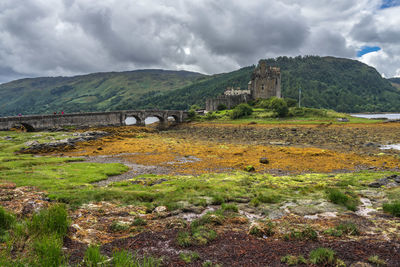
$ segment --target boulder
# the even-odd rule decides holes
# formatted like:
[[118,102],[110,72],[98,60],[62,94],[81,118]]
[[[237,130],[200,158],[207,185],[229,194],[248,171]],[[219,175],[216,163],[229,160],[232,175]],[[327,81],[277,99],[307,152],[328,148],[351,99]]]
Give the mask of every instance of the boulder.
[[263,164],[268,164],[269,163],[269,159],[265,157],[263,157],[259,159],[259,162]]
[[155,208],[154,211],[156,213],[162,213],[167,212],[167,207],[165,206],[159,206]]

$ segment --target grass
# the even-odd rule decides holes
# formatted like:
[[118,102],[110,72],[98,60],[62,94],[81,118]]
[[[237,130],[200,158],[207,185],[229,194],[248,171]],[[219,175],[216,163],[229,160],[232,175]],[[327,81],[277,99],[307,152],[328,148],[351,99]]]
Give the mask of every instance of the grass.
[[87,249],[84,256],[84,266],[90,267],[94,267],[98,266],[107,259],[106,256],[102,255],[100,251],[100,247],[96,245],[90,245]]
[[[298,108],[291,108],[288,114],[292,114],[295,116],[290,116],[283,118],[277,118],[273,111],[267,111],[261,108],[254,108],[252,114],[248,116],[237,119],[231,119],[230,115],[231,111],[227,110],[212,112],[212,115],[197,118],[197,120],[218,123],[241,124],[255,123],[260,124],[294,124],[298,125],[311,124],[319,124],[323,123],[342,124],[355,123],[370,124],[382,122],[379,120],[371,120],[363,118],[353,117],[344,113],[339,113],[332,110],[305,108],[301,108],[300,113]],[[350,122],[338,122],[336,118],[347,118]]]
[[284,235],[284,239],[287,241],[292,240],[308,240],[315,241],[318,239],[318,235],[316,231],[312,228],[310,226],[306,226],[305,228],[301,230],[297,230],[293,229],[288,233]]
[[314,264],[316,264],[319,266],[329,266],[333,265],[336,261],[336,256],[334,251],[328,248],[318,248],[313,250],[312,250],[309,255],[309,261]]
[[200,259],[200,255],[196,252],[191,252],[187,253],[180,253],[179,255],[181,259],[182,260],[186,263],[193,263],[191,262],[196,261]]
[[43,209],[36,213],[30,218],[19,218],[17,221],[12,214],[8,214],[2,217],[9,219],[2,220],[8,223],[3,224],[3,229],[7,228],[7,237],[0,242],[4,242],[4,250],[0,251],[1,256],[7,264],[3,264],[0,260],[0,266],[61,266],[66,262],[66,258],[62,250],[63,239],[67,232],[69,221],[67,217],[67,213],[64,205],[56,204],[47,209]]
[[59,236],[55,235],[48,236],[44,236],[36,240],[33,244],[33,248],[34,254],[36,258],[36,263],[38,266],[49,267],[56,266],[60,266],[66,262],[66,258],[62,251],[62,241]]
[[375,255],[368,257],[368,262],[373,264],[377,266],[385,266],[387,265],[385,261],[384,260],[379,258],[379,256]]
[[287,254],[289,255],[286,255],[281,258],[281,262],[284,263],[285,263],[290,266],[295,266],[303,264],[307,264],[307,261],[302,255],[298,256]]
[[400,217],[400,202],[395,202],[391,203],[387,203],[383,204],[383,209],[384,211],[389,213],[393,215],[393,216]]
[[28,224],[28,228],[30,232],[39,235],[45,235],[54,234],[61,238],[65,236],[68,230],[69,222],[68,215],[65,206],[66,205],[58,204],[52,206],[48,209],[44,209],[39,212],[33,215],[31,220]]
[[333,203],[340,205],[341,205],[352,211],[356,211],[357,210],[357,206],[359,203],[359,199],[357,195],[351,191],[342,192],[341,190],[333,188],[331,188],[327,190],[327,196],[329,200]]

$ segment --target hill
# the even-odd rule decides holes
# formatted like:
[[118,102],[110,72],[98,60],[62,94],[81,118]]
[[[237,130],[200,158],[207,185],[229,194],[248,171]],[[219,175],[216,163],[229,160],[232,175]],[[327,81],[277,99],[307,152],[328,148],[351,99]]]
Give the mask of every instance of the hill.
[[[221,94],[229,86],[246,88],[254,66],[250,66],[231,72],[208,76],[197,73],[182,71],[144,70],[125,72],[97,73],[84,76],[23,79],[0,85],[0,116],[20,114],[50,113],[63,110],[67,112],[80,111],[99,111],[133,109],[148,109],[152,108],[167,109],[187,109],[194,104],[204,107],[206,99]],[[307,56],[298,58],[282,57],[267,60],[268,65],[281,67],[283,96],[289,98],[298,99],[298,89],[302,88],[302,105],[309,107],[333,109],[342,112],[369,112],[400,111],[400,90],[392,85],[397,85],[398,77],[386,81],[374,68],[355,60],[330,57]]]
[[[400,91],[393,87],[389,81],[383,78],[374,68],[355,60],[330,57],[307,56],[294,58],[282,57],[267,60],[268,65],[281,67],[283,96],[289,98],[298,99],[298,89],[302,88],[302,105],[309,107],[333,109],[342,112],[366,112],[389,111],[400,111]],[[239,86],[246,89],[254,66],[243,68],[234,72],[217,75],[211,78],[159,96],[143,96],[130,104],[140,107],[147,107],[155,105],[160,108],[169,108],[184,109],[193,104],[204,106],[206,98],[215,96],[222,93],[227,86]],[[128,107],[121,103],[121,108]]]
[[394,87],[398,88],[399,90],[400,88],[400,78],[396,77],[397,78],[392,78],[388,79]]
[[116,106],[120,105],[121,101],[126,100],[138,99],[142,96],[154,96],[192,84],[208,77],[198,73],[183,71],[145,70],[137,70],[135,71],[98,73],[71,77],[52,77],[21,79],[0,85],[0,116],[13,115],[20,113],[27,114],[33,114],[50,113],[63,110],[67,112],[82,111],[98,111],[117,110]]

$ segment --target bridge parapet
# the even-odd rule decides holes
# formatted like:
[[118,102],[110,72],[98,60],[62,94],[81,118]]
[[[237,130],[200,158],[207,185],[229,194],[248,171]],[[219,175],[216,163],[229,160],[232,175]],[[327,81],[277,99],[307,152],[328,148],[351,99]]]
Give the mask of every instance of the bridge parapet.
[[188,116],[186,111],[168,110],[125,110],[123,111],[100,112],[82,113],[76,113],[49,115],[32,115],[24,116],[0,117],[0,130],[8,130],[16,126],[25,126],[25,128],[39,130],[70,126],[90,127],[91,126],[120,126],[125,125],[125,121],[127,117],[134,117],[137,121],[136,125],[145,125],[145,119],[149,117],[157,117],[160,121],[160,127],[165,129],[168,125],[168,117],[174,117],[176,123],[182,123]]

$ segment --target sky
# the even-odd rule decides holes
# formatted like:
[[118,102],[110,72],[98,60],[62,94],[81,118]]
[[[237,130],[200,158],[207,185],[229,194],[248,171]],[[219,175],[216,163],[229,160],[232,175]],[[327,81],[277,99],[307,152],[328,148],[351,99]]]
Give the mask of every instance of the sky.
[[69,76],[94,72],[117,71],[152,68],[195,71],[207,74],[226,72],[257,63],[259,59],[283,56],[311,55],[344,57],[359,60],[374,67],[385,77],[400,76],[400,0],[177,0],[0,0],[0,83],[26,77],[57,76]]

